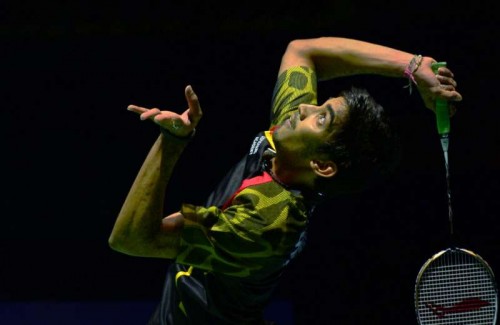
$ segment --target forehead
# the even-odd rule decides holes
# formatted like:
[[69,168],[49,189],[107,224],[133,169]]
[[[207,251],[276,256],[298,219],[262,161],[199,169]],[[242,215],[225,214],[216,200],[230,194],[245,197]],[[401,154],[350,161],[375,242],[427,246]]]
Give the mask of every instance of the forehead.
[[338,109],[344,109],[347,107],[347,103],[344,97],[340,96],[338,97],[331,97],[327,99],[323,105],[331,105],[332,107],[335,111]]

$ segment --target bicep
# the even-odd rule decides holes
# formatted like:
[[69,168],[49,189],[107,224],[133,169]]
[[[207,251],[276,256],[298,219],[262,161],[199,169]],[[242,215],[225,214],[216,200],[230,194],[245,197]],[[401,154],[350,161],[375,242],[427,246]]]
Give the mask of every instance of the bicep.
[[112,236],[109,241],[109,244],[113,250],[132,256],[161,258],[172,259],[177,256],[180,241],[181,231],[184,224],[184,218],[178,211],[164,218],[156,230],[151,232],[146,232],[151,235],[130,235]]
[[140,256],[148,257],[152,257],[173,259],[177,256],[179,248],[182,229],[183,229],[186,222],[183,215],[179,212],[175,212],[162,219],[159,231],[150,239],[145,239],[143,243],[143,251]]

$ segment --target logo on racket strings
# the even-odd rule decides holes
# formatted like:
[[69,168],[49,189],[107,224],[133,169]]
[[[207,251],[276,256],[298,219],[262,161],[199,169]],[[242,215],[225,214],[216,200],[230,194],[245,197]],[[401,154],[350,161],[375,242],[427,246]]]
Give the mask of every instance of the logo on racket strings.
[[471,311],[475,311],[487,306],[491,305],[491,303],[482,299],[474,297],[475,298],[467,298],[450,307],[446,307],[438,305],[432,304],[434,303],[429,302],[425,304],[438,318],[442,318],[449,314],[470,312]]

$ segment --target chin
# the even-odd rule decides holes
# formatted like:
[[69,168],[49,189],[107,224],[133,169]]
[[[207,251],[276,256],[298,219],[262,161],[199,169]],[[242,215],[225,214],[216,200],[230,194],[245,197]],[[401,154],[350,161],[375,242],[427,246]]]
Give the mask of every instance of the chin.
[[275,144],[279,143],[283,138],[283,131],[284,131],[282,126],[281,126],[277,128],[273,131],[272,138]]

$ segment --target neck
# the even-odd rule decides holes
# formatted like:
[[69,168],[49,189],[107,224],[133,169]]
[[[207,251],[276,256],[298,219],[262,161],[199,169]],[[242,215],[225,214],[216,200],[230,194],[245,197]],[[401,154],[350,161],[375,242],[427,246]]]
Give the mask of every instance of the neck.
[[309,181],[307,177],[307,172],[306,168],[302,167],[294,166],[288,164],[284,165],[280,163],[279,159],[276,157],[271,160],[271,165],[269,169],[269,172],[273,179],[284,186],[289,188],[291,187],[299,189],[312,189],[312,180]]

